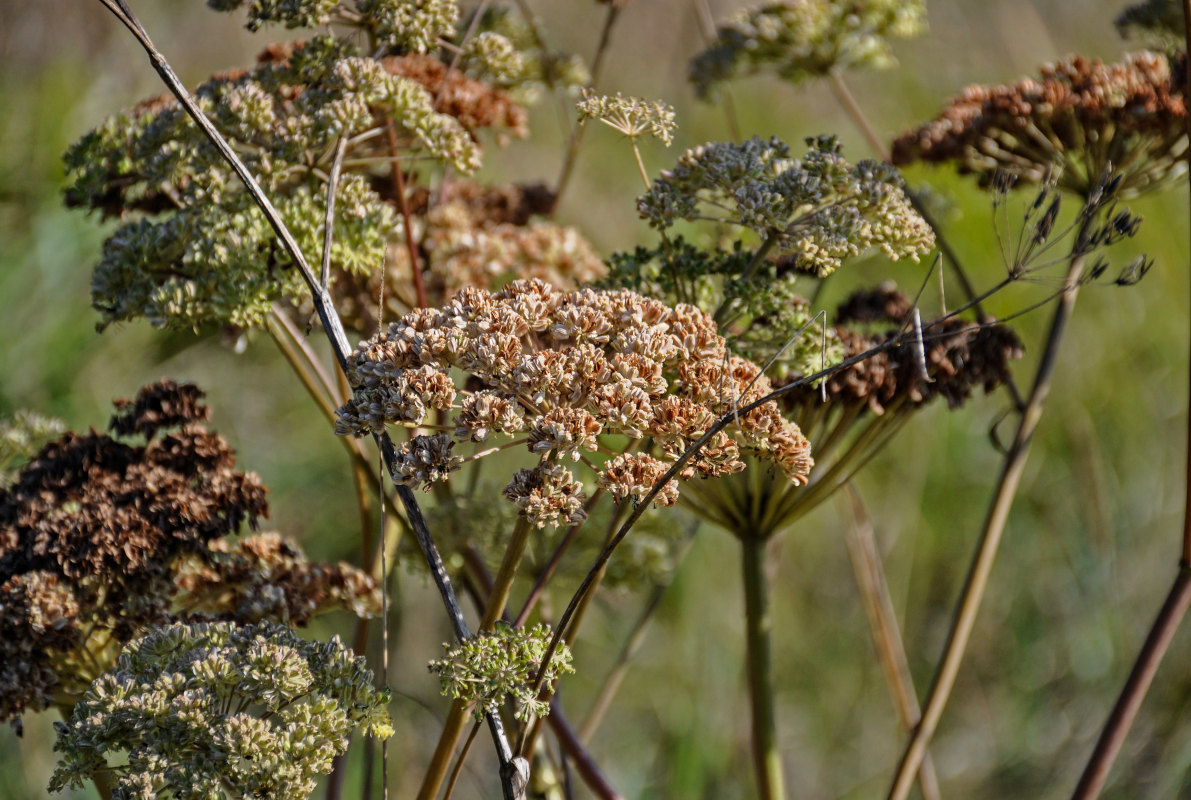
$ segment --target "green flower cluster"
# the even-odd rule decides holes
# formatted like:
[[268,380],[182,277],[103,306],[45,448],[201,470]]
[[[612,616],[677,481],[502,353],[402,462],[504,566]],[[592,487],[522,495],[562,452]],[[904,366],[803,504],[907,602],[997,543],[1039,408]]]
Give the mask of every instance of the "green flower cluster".
[[639,214],[663,232],[679,220],[711,220],[750,229],[765,241],[765,251],[788,255],[786,268],[823,278],[841,266],[844,258],[855,257],[876,247],[892,260],[908,257],[916,261],[934,247],[934,232],[910,205],[898,170],[875,160],[864,160],[853,166],[844,159],[836,137],[822,136],[806,140],[810,149],[802,159],[791,158],[788,146],[776,138],[765,140],[755,137],[743,143],[710,143],[686,151],[672,170],[664,171],[638,203]]
[[[93,279],[93,303],[103,316],[100,326],[142,316],[159,327],[196,328],[210,324],[259,325],[273,300],[300,297],[305,290],[265,220],[216,151],[174,102],[158,99],[112,119],[77,142],[65,156],[70,175],[66,202],[116,216],[134,210],[151,215],[125,224],[109,238]],[[392,209],[373,189],[365,168],[388,157],[383,133],[388,120],[396,124],[402,153],[433,157],[467,173],[479,166],[478,147],[456,118],[434,111],[431,93],[418,82],[391,74],[381,62],[356,57],[351,43],[322,37],[271,58],[254,69],[220,75],[197,90],[198,103],[229,139],[271,196],[305,253],[321,251],[328,177],[338,141],[344,137],[346,171],[338,187],[332,263],[338,270],[361,274],[383,263],[387,241],[398,226]]]
[[[429,670],[440,677],[443,695],[474,705],[473,714],[477,721],[489,713],[497,713],[505,697],[513,699],[516,708],[513,716],[522,721],[546,716],[549,712],[549,703],[538,698],[531,685],[551,640],[551,630],[541,623],[530,629],[515,629],[504,623],[498,623],[495,630],[474,636],[454,646],[444,645],[447,651],[446,658],[430,662]],[[546,670],[544,686],[552,686],[562,674],[574,672],[570,650],[565,643],[559,643]]]
[[846,3],[835,0],[785,0],[742,11],[718,27],[716,40],[691,62],[689,76],[701,98],[709,98],[718,84],[739,76],[774,71],[783,80],[796,83],[828,74],[832,70],[856,66],[886,68],[894,64],[889,39],[915,37],[926,29],[925,0],[858,0]]
[[219,11],[234,11],[247,4],[248,29],[254,31],[268,24],[280,23],[291,29],[319,27],[334,24],[359,29],[367,34],[377,50],[384,52],[426,52],[434,48],[439,39],[453,35],[459,15],[457,0],[353,0],[349,2],[334,0],[207,0],[208,6]]
[[[253,797],[291,800],[308,796],[315,789],[316,775],[330,773],[333,758],[346,751],[349,735],[359,726],[368,735],[387,739],[393,732],[387,711],[388,690],[377,691],[362,658],[357,657],[336,638],[327,643],[305,641],[288,628],[265,623],[241,627],[229,623],[167,625],[127,645],[113,670],[94,681],[67,723],[57,723],[58,741],[55,748],[62,756],[49,784],[50,791],[78,788],[92,775],[106,771],[113,781],[113,797],[194,800]],[[114,764],[108,764],[107,753],[125,754]]]

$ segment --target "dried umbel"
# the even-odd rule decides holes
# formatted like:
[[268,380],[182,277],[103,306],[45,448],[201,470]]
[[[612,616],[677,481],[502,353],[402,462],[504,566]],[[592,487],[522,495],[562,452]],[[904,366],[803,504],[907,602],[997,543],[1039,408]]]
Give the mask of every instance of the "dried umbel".
[[[828,403],[842,407],[861,406],[880,415],[893,407],[914,409],[939,397],[946,398],[949,408],[957,408],[970,398],[974,387],[982,387],[987,394],[1010,378],[1010,362],[1021,357],[1025,349],[1016,334],[1004,325],[979,325],[955,317],[935,322],[924,322],[921,328],[921,354],[913,332],[904,345],[882,351],[833,374],[825,380]],[[847,323],[836,330],[844,345],[846,358],[864,353],[906,331],[907,312],[912,307],[909,298],[885,285],[874,290],[856,292],[840,305],[836,317]],[[809,387],[795,389],[784,397],[792,407],[800,409],[819,403],[819,391]],[[864,333],[864,328],[887,327],[883,333]]]
[[663,172],[638,203],[639,214],[654,227],[664,231],[680,220],[714,220],[749,230],[765,241],[765,251],[787,256],[786,269],[822,277],[839,268],[844,260],[877,248],[891,259],[909,258],[916,261],[934,247],[933,231],[911,206],[903,190],[903,180],[895,168],[869,159],[852,166],[843,157],[837,139],[826,136],[807,140],[809,151],[800,159],[791,158],[789,147],[776,138],[765,140],[755,137],[743,143],[709,143],[685,152],[673,169]]
[[889,39],[915,37],[926,29],[925,0],[862,0],[851,2],[832,0],[786,0],[744,10],[718,26],[715,41],[692,61],[688,74],[700,97],[709,98],[719,84],[737,77],[772,71],[784,80],[795,83],[823,76],[834,70],[855,67],[886,68],[895,64]]
[[[304,640],[287,627],[265,623],[241,627],[227,622],[208,624],[175,624],[156,629],[125,646],[112,670],[97,678],[76,706],[68,722],[56,723],[60,761],[49,783],[50,792],[79,787],[98,771],[106,772],[116,797],[214,798],[304,798],[313,793],[318,775],[330,773],[334,758],[346,751],[350,735],[359,727],[368,736],[387,738],[393,733],[386,707],[390,693],[373,689],[373,673],[336,637],[325,643]],[[109,764],[108,753],[127,755]]]
[[[478,634],[455,645],[443,645],[447,655],[442,659],[429,662],[429,671],[439,677],[443,694],[472,706],[473,717],[479,722],[487,714],[498,713],[501,704],[507,700],[514,701],[514,717],[522,721],[545,717],[549,712],[549,702],[541,700],[532,688],[551,638],[551,630],[545,625],[516,629],[499,622],[495,630]],[[574,672],[570,648],[561,642],[545,670],[543,685],[553,688],[561,675]]]
[[317,612],[347,607],[361,614],[374,614],[380,599],[373,579],[350,567],[309,564],[298,549],[270,535],[230,544],[224,539],[267,514],[265,491],[256,476],[235,471],[234,453],[224,440],[197,423],[209,416],[197,387],[164,382],[143,389],[133,401],[118,401],[111,427],[129,436],[144,436],[145,444],[135,445],[95,433],[66,435],[44,447],[0,494],[0,719],[16,719],[27,710],[40,710],[52,704],[69,709],[87,684],[112,662],[122,643],[145,626],[180,619],[276,620],[301,625]]
[[[382,430],[387,423],[419,427],[430,411],[456,412],[453,431],[415,438],[406,446],[428,468],[405,474],[408,483],[425,485],[446,478],[456,455],[447,443],[489,442],[494,436],[513,437],[524,429],[526,449],[539,457],[536,465],[519,471],[503,492],[537,526],[567,524],[583,519],[584,487],[565,464],[584,463],[621,498],[640,495],[662,473],[642,461],[634,466],[613,459],[602,466],[591,460],[596,452],[619,456],[601,441],[604,435],[620,435],[631,440],[652,439],[671,460],[722,416],[764,395],[771,387],[756,365],[728,353],[711,317],[689,305],[668,306],[627,291],[560,292],[542,281],[521,279],[497,293],[467,289],[441,309],[418,309],[392,324],[387,331],[363,342],[349,360],[349,379],[356,388],[352,400],[338,410],[337,433],[361,436]],[[681,478],[738,470],[738,452],[754,453],[780,468],[790,482],[803,483],[810,468],[809,444],[772,402],[736,417],[712,456],[700,457]],[[668,489],[653,502],[672,504],[676,494]],[[467,389],[456,388],[465,376]]]
[[977,174],[982,186],[990,185],[996,172],[1007,173],[1038,184],[1057,173],[1058,187],[1087,198],[1109,170],[1121,178],[1118,194],[1124,199],[1170,180],[1184,172],[1186,153],[1185,55],[1170,62],[1165,56],[1145,51],[1127,56],[1121,63],[1107,64],[1077,56],[1042,67],[1039,79],[1026,79],[1010,85],[968,87],[933,121],[894,140],[892,151],[895,164],[923,161],[955,164],[961,172]]

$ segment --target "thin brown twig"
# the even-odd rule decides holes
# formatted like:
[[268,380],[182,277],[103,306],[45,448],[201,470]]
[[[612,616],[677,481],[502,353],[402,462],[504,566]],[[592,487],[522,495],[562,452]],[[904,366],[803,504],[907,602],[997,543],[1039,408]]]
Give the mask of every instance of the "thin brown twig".
[[403,237],[411,267],[417,305],[421,307],[427,307],[427,299],[424,284],[422,266],[413,232],[412,221],[398,149],[398,143],[394,123],[390,118],[386,123],[385,132],[391,158],[391,175],[403,223]]
[[[550,211],[552,216],[557,208],[561,197],[568,185],[573,172],[582,138],[587,127],[586,125],[574,125],[571,129],[560,172],[557,180]],[[597,86],[611,38],[611,33],[622,7],[617,3],[609,3],[591,68],[588,88],[593,89]]]
[[1098,797],[1106,782],[1111,768],[1138,713],[1159,666],[1175,634],[1191,603],[1191,567],[1185,562],[1180,565],[1172,587],[1140,651],[1129,676],[1107,721],[1073,795],[1073,800],[1091,800]]

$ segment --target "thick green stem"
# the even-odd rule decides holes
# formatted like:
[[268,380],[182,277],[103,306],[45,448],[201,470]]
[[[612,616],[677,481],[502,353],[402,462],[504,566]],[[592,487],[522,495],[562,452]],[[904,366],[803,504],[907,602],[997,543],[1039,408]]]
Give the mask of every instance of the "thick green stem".
[[479,626],[479,632],[491,630],[497,620],[501,619],[507,604],[513,582],[528,541],[531,525],[526,517],[519,515],[498,572],[494,580],[494,586],[489,594],[484,616]]
[[747,670],[752,723],[752,754],[758,787],[758,797],[762,800],[781,800],[785,797],[783,769],[777,740],[771,645],[772,620],[770,615],[765,561],[766,539],[758,535],[744,535],[740,537],[742,545],[742,562],[745,603],[747,649]]

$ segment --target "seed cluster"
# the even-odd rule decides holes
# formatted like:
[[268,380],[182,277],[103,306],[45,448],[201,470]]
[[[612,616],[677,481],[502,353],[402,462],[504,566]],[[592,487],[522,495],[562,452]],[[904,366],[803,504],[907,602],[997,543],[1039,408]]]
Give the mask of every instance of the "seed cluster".
[[[721,416],[763,396],[772,387],[756,365],[727,351],[712,318],[690,305],[670,306],[627,291],[583,290],[566,294],[539,280],[520,280],[495,293],[472,289],[463,291],[442,309],[418,309],[392,324],[387,331],[363,342],[348,361],[355,396],[338,411],[337,433],[360,436],[383,430],[386,424],[421,425],[430,411],[455,412],[452,432],[415,437],[401,447],[399,472],[408,483],[426,485],[445,478],[459,464],[452,445],[526,432],[526,448],[540,458],[536,466],[520,470],[503,492],[538,527],[573,522],[583,517],[584,488],[563,462],[579,459],[596,469],[597,482],[617,498],[641,497],[670,464],[643,454],[622,454],[600,467],[587,460],[590,454],[606,451],[600,439],[608,434],[654,441],[667,459],[676,457]],[[711,476],[742,470],[741,452],[754,453],[776,465],[795,483],[804,482],[813,463],[802,432],[771,403],[741,414],[680,477]],[[668,487],[654,502],[670,505],[677,498],[677,487]],[[459,391],[453,373],[467,377],[466,389]]]
[[1159,54],[1142,52],[1129,55],[1120,63],[1108,64],[1078,56],[1041,67],[1040,77],[1000,86],[970,86],[952,100],[936,119],[900,136],[892,145],[894,164],[918,161],[956,164],[961,172],[977,174],[982,185],[989,186],[998,170],[1040,184],[1059,166],[1059,187],[1088,198],[1110,166],[1114,175],[1123,177],[1118,194],[1127,198],[1184,172],[1186,152],[1185,55],[1171,61]]

